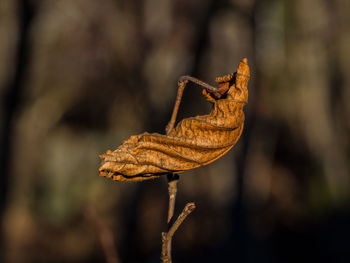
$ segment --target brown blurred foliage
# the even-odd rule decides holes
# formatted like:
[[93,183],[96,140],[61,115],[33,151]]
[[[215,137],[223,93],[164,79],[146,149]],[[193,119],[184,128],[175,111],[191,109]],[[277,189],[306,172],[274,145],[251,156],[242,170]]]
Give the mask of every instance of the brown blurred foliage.
[[[179,208],[187,200],[196,201],[197,209],[175,235],[173,256],[175,261],[198,262],[303,262],[347,262],[350,257],[348,250],[350,230],[349,193],[350,175],[350,15],[350,2],[346,0],[260,0],[205,0],[161,0],[129,1],[123,0],[0,1],[0,100],[1,245],[0,262],[104,262],[106,258],[98,231],[86,214],[91,208],[114,238],[116,253],[122,262],[159,262],[160,248],[160,233],[166,228],[167,185],[162,179],[130,184],[120,183],[98,177],[98,154],[120,143],[130,135],[145,131],[163,133],[170,116],[177,89],[177,79],[186,73],[210,83],[217,75],[233,72],[241,57],[247,57],[251,67],[250,95],[243,135],[234,150],[213,164],[182,175],[179,184]],[[198,89],[187,88],[178,119],[208,112],[205,100],[199,98]]]

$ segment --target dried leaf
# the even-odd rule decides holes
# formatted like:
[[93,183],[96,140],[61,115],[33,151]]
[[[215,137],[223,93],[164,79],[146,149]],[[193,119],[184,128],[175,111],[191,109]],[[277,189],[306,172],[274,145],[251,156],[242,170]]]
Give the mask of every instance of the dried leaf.
[[102,161],[99,171],[99,175],[121,181],[135,181],[148,179],[171,173],[178,173],[204,165],[211,163],[229,151],[236,143],[241,135],[245,118],[243,108],[247,102],[248,96],[247,86],[249,78],[249,68],[247,63],[247,59],[243,59],[238,66],[237,73],[217,78],[216,81],[220,83],[216,91],[210,90],[203,90],[203,93],[209,101],[213,102],[213,109],[208,115],[186,118],[179,122],[175,129],[169,129],[166,135],[145,133],[133,136],[126,140],[113,152],[109,150],[104,154],[100,155]]

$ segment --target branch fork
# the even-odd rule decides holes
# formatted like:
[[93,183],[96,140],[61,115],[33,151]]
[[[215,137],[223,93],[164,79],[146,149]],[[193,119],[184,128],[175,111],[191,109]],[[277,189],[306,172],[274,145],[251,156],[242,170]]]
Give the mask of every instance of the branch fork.
[[195,210],[196,206],[194,202],[187,203],[181,213],[174,222],[171,224],[174,212],[175,204],[177,189],[177,184],[180,177],[176,174],[168,174],[168,187],[169,199],[168,216],[167,220],[168,226],[168,232],[162,232],[162,251],[161,255],[162,263],[172,263],[171,254],[171,247],[172,239],[176,231],[190,213]]

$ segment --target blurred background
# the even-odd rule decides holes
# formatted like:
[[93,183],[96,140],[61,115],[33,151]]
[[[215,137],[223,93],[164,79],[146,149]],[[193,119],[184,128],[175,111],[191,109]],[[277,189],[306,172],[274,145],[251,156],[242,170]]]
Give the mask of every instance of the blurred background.
[[[128,137],[145,131],[163,133],[171,114],[177,90],[177,80],[182,74],[191,75],[214,85],[214,77],[234,72],[241,58],[248,57],[252,78],[249,83],[249,103],[245,109],[246,121],[242,137],[228,154],[208,166],[180,174],[176,216],[188,201],[194,201],[198,206],[175,235],[173,242],[173,257],[175,262],[350,262],[350,15],[350,2],[346,0],[161,0],[99,0],[62,0],[58,1],[0,0],[0,162],[1,184],[0,209],[1,225],[0,262],[99,262],[116,263],[160,261],[161,232],[165,230],[168,198],[166,178],[136,183],[122,183],[98,177],[99,154],[114,149]],[[210,107],[197,87],[189,86],[185,91],[178,119],[209,112]]]

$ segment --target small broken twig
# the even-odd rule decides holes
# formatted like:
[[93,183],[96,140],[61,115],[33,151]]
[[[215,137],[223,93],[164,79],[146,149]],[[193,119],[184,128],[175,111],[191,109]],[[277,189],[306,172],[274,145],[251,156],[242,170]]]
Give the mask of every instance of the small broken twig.
[[195,203],[191,202],[192,203],[187,203],[182,212],[178,217],[174,223],[171,227],[167,234],[170,239],[174,234],[175,232],[179,227],[185,219],[196,207]]
[[163,232],[162,235],[162,254],[161,258],[163,263],[170,263],[172,262],[171,255],[171,244],[172,238],[174,234],[179,227],[183,222],[188,215],[196,208],[195,203],[192,202],[187,204],[172,226],[170,228],[168,232]]

